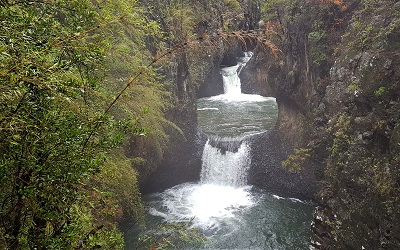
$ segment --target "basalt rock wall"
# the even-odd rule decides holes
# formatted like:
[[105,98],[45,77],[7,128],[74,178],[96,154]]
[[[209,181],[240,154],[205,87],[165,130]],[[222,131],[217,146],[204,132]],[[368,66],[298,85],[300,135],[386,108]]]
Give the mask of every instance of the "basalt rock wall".
[[[314,186],[314,197],[318,204],[312,228],[314,232],[311,245],[315,249],[399,249],[400,226],[394,222],[399,220],[399,175],[400,79],[400,48],[399,44],[400,24],[399,17],[400,5],[399,1],[347,1],[316,4],[311,1],[279,9],[279,35],[275,40],[282,51],[276,56],[266,50],[257,50],[242,78],[251,84],[245,90],[276,96],[279,107],[279,118],[275,129],[272,133],[272,146],[284,148],[291,162],[286,170],[275,170],[278,164],[270,165],[260,160],[261,165],[253,165],[254,180],[258,185],[282,187],[289,178],[302,179]],[[287,171],[283,178],[270,178],[274,171]],[[300,165],[302,170],[293,176],[289,168]],[[298,183],[295,187],[302,188],[305,183]]]

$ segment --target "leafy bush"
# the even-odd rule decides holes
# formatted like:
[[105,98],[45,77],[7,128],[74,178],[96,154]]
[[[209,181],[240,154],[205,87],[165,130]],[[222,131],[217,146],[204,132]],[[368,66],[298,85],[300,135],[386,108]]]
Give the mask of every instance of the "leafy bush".
[[[123,245],[122,237],[114,222],[121,214],[119,206],[135,205],[126,212],[139,217],[141,209],[140,197],[137,187],[136,172],[130,167],[130,161],[118,155],[110,155],[111,151],[123,142],[125,134],[136,135],[149,132],[143,126],[143,111],[146,107],[144,103],[150,100],[156,100],[157,104],[147,104],[151,109],[153,120],[163,120],[165,90],[154,79],[154,69],[148,66],[147,73],[137,78],[144,88],[153,89],[137,104],[128,103],[125,96],[116,103],[119,97],[109,98],[124,87],[129,87],[128,77],[154,59],[146,50],[146,36],[156,36],[158,24],[148,20],[143,9],[134,1],[117,0],[100,3],[88,0],[78,1],[61,0],[49,2],[2,1],[3,6],[0,10],[1,25],[0,30],[0,149],[0,203],[0,244],[13,249],[47,248],[52,249],[86,249],[98,246],[120,249]],[[118,70],[126,74],[122,85],[117,80]],[[112,59],[119,60],[124,67],[113,68]],[[119,181],[127,182],[127,190],[122,190]],[[105,192],[104,187],[109,187],[113,192]],[[117,163],[123,163],[123,167],[117,168]],[[115,171],[116,177],[109,171]]]
[[300,172],[302,169],[306,161],[310,156],[310,152],[313,150],[309,148],[296,148],[298,149],[294,149],[294,154],[289,155],[287,159],[283,161],[282,162],[282,166],[287,169],[291,172]]

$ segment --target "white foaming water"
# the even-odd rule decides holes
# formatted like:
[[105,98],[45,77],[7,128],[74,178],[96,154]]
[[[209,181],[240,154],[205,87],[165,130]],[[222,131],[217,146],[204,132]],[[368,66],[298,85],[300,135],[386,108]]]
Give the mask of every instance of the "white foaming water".
[[153,207],[149,212],[153,215],[162,217],[167,221],[171,222],[188,221],[189,219],[193,219],[194,225],[193,226],[205,229],[217,229],[225,218],[233,218],[236,210],[245,208],[253,205],[254,203],[249,191],[250,187],[249,186],[245,186],[238,188],[214,184],[185,183],[174,187],[163,192],[161,195],[163,202],[163,208],[168,210],[164,212],[158,210]]
[[230,94],[222,94],[220,95],[207,98],[208,100],[213,101],[219,101],[227,103],[232,102],[256,102],[275,101],[275,97],[266,97],[259,95],[250,94],[236,93]]
[[239,75],[242,70],[250,60],[252,58],[253,54],[253,52],[249,51],[248,52],[244,52],[244,55],[246,56],[238,58],[238,62],[239,66],[238,71],[237,69],[238,75]]
[[208,140],[203,150],[201,179],[200,183],[187,183],[176,186],[167,190],[160,194],[162,199],[162,207],[168,211],[157,210],[154,205],[150,212],[153,215],[162,217],[167,221],[172,222],[193,220],[195,227],[200,227],[206,229],[218,229],[222,221],[227,218],[233,218],[236,211],[245,209],[254,205],[253,197],[250,193],[250,186],[246,186],[247,174],[247,169],[250,163],[249,148],[245,142],[241,142],[235,152],[225,151],[211,145]]
[[249,94],[243,94],[241,91],[241,81],[239,77],[240,73],[247,63],[252,57],[253,53],[249,51],[250,52],[245,52],[245,57],[238,58],[238,64],[234,66],[227,67],[221,68],[222,79],[223,77],[224,94],[207,98],[212,101],[235,102],[262,102],[270,100],[275,100],[275,98],[269,97],[264,97],[259,95]]
[[241,94],[241,82],[239,77],[238,76],[238,69],[240,65],[239,64],[234,66],[222,68],[221,71],[223,80],[224,88],[224,93],[227,95],[236,95]]
[[306,202],[296,198],[287,198],[276,195],[272,195],[273,198],[280,200],[289,200],[293,202],[306,203]]
[[[309,244],[309,225],[312,215],[312,208],[298,200],[271,195],[262,190],[246,185],[247,173],[250,163],[250,148],[246,140],[257,133],[262,133],[272,128],[276,114],[271,112],[271,107],[276,107],[276,103],[274,98],[243,94],[241,92],[241,84],[238,75],[243,68],[250,59],[252,53],[248,53],[244,58],[238,58],[239,65],[222,69],[225,88],[225,94],[209,98],[204,98],[198,101],[198,116],[200,121],[204,121],[200,128],[208,134],[209,138],[203,149],[201,179],[198,183],[185,183],[146,197],[150,208],[149,225],[156,228],[160,223],[169,222],[192,222],[194,227],[201,228],[206,237],[206,244],[203,249],[306,249]],[[193,249],[190,247],[180,246],[180,249]]]
[[220,110],[217,108],[198,108],[197,111],[211,110]]
[[242,142],[240,146],[237,150],[237,152],[233,152],[229,151],[222,152],[222,150],[216,147],[211,146],[209,139],[204,148],[203,153],[202,160],[201,183],[215,183],[221,185],[225,185],[229,186],[238,187],[245,185],[247,181],[247,171],[250,164],[250,150],[246,143]]

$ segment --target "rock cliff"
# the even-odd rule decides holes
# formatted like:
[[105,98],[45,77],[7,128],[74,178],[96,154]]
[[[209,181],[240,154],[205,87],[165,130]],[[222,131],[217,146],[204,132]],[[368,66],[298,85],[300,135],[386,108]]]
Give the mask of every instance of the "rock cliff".
[[[301,160],[304,176],[315,175],[317,192],[315,197],[319,205],[314,217],[312,246],[316,249],[398,249],[400,245],[398,236],[400,227],[394,222],[399,220],[398,208],[399,202],[399,134],[400,114],[399,107],[400,53],[399,44],[400,24],[399,19],[400,3],[396,1],[323,1],[319,2],[307,1],[280,8],[278,17],[275,21],[280,30],[277,40],[282,51],[278,58],[265,51],[258,51],[249,67],[248,74],[249,81],[257,83],[248,87],[248,91],[261,91],[276,97],[279,107],[279,117],[275,132],[279,137],[277,145],[285,145],[290,149],[297,148],[310,150],[308,155],[294,152],[292,159]],[[256,170],[266,172],[265,168]]]

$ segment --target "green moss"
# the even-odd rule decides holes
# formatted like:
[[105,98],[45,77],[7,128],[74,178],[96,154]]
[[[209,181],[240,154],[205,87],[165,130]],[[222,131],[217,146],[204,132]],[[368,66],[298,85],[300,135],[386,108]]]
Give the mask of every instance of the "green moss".
[[357,80],[353,82],[349,85],[348,89],[350,94],[354,94],[360,91],[359,82],[359,80]]
[[238,9],[239,11],[240,6],[240,2],[239,2],[236,0],[225,0],[225,3],[232,8],[237,11]]
[[319,30],[321,31],[315,31],[311,32],[308,34],[308,38],[310,42],[318,42],[322,40],[326,35],[324,30]]
[[148,232],[144,235],[140,236],[136,248],[139,249],[198,249],[204,247],[205,243],[205,236],[201,233],[199,229],[192,227],[192,221],[187,222],[189,223],[184,222],[171,224],[165,224],[161,225],[157,228]]

